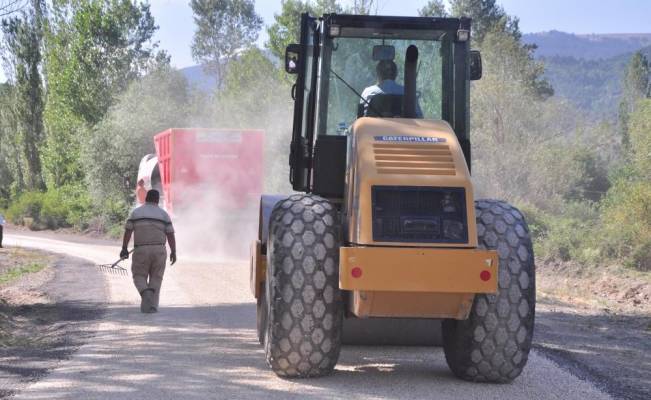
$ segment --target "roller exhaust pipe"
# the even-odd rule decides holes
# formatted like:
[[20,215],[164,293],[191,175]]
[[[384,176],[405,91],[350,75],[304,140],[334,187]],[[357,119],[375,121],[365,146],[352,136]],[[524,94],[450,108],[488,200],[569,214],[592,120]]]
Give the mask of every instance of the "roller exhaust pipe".
[[404,71],[404,86],[403,109],[403,118],[417,118],[416,108],[416,88],[417,74],[418,50],[415,45],[410,45],[406,51]]

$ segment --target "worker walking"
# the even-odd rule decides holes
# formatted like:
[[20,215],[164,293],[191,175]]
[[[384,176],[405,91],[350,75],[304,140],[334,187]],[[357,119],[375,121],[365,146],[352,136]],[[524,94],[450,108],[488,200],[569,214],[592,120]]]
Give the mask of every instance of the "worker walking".
[[176,261],[176,246],[173,225],[167,212],[158,206],[160,196],[158,190],[149,190],[146,195],[145,204],[133,210],[126,223],[122,249],[120,255],[121,259],[127,259],[129,255],[128,246],[133,232],[134,238],[134,249],[132,263],[132,274],[134,283],[141,296],[141,313],[152,313],[157,312],[162,282],[166,264],[167,253],[165,244],[168,240],[170,248],[170,261],[172,266]]

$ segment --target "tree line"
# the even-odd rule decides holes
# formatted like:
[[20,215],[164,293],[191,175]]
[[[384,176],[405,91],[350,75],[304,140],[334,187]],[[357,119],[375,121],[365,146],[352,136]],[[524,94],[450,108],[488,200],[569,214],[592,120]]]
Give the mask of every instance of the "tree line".
[[[378,4],[372,0],[341,1],[333,0],[284,0],[271,25],[264,27],[253,0],[190,0],[196,27],[191,54],[219,84],[211,93],[189,84],[182,74],[170,67],[170,58],[152,39],[157,27],[147,4],[130,0],[32,0],[29,7],[3,20],[3,59],[9,81],[0,87],[0,208],[8,208],[12,221],[41,227],[74,226],[80,229],[108,230],[122,221],[131,203],[131,189],[124,186],[125,175],[134,181],[140,157],[153,151],[152,135],[171,126],[198,126],[232,128],[265,128],[266,190],[273,192],[287,191],[287,159],[293,103],[289,95],[293,80],[283,72],[280,61],[288,44],[298,41],[300,13],[377,13]],[[617,120],[590,117],[557,95],[546,78],[544,62],[534,60],[535,46],[523,43],[518,21],[493,0],[429,0],[416,12],[422,16],[467,16],[473,18],[472,47],[483,51],[484,79],[473,83],[471,94],[471,139],[473,143],[473,178],[478,197],[502,198],[518,204],[528,214],[538,253],[544,257],[576,260],[588,264],[608,259],[624,261],[640,269],[648,268],[651,248],[651,165],[651,104],[649,98],[649,62],[638,52],[628,64]],[[269,38],[263,46],[256,45],[261,30],[265,28]]]

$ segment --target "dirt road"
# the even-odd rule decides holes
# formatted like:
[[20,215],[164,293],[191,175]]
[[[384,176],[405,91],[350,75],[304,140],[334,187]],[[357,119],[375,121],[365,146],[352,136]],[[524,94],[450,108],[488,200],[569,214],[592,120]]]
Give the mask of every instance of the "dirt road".
[[[248,290],[248,266],[241,263],[205,263],[188,261],[180,248],[180,261],[168,270],[162,292],[161,310],[158,314],[143,315],[138,312],[138,296],[129,278],[107,275],[110,304],[98,329],[97,336],[42,380],[32,385],[17,395],[16,399],[243,399],[257,398],[274,399],[375,399],[390,398],[413,399],[606,399],[611,398],[590,384],[575,377],[534,353],[521,377],[510,385],[487,385],[466,383],[455,379],[446,366],[442,350],[437,348],[344,347],[336,373],[329,377],[310,380],[285,380],[277,378],[267,367],[255,333],[255,306]],[[6,244],[45,249],[87,259],[96,264],[114,260],[120,249],[113,245],[76,243],[47,238],[8,234]]]

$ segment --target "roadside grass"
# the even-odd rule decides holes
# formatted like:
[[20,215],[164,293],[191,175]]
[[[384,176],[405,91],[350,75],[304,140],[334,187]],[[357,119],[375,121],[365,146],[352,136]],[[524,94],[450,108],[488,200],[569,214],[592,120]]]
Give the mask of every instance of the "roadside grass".
[[25,265],[18,267],[9,269],[8,271],[0,275],[0,285],[8,283],[26,274],[39,272],[45,268],[47,264],[36,262],[32,262]]
[[[33,331],[27,323],[26,315],[21,315],[22,305],[29,305],[35,300],[34,293],[28,293],[22,289],[12,290],[16,282],[20,282],[22,277],[28,282],[32,281],[31,275],[45,270],[52,260],[51,256],[41,251],[16,247],[9,247],[0,252],[0,348],[15,347],[32,347],[38,345],[38,341],[33,337]],[[31,312],[37,312],[30,308]]]
[[22,248],[15,247],[6,249],[7,250],[0,254],[0,286],[4,286],[16,280],[25,275],[39,272],[46,268],[50,260],[49,256],[41,252]]

